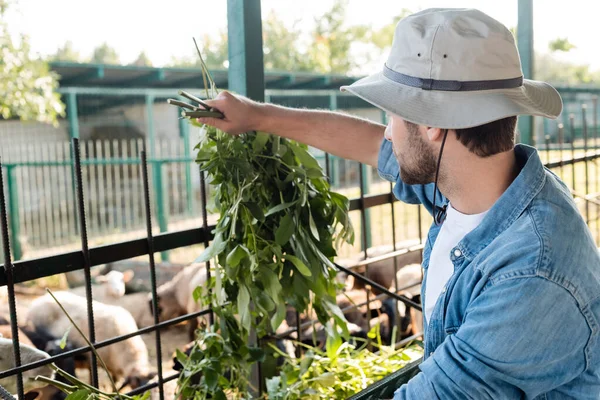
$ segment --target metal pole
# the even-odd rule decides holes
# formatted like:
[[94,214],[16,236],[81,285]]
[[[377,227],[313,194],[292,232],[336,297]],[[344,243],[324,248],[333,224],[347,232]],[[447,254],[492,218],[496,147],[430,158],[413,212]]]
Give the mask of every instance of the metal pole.
[[[152,232],[151,211],[149,190],[146,152],[144,149],[141,153],[141,159],[142,175],[144,195],[145,214],[147,233],[147,237],[149,261],[152,295],[153,316],[155,325],[159,325],[158,310],[158,301],[157,288],[156,273],[154,255],[154,240]],[[160,400],[164,399],[163,377],[162,370],[162,355],[160,333],[158,328],[155,332],[157,365],[158,380],[159,396]]]
[[[228,28],[228,54],[229,58],[228,79],[228,85],[230,90],[248,97],[254,100],[262,102],[265,98],[264,67],[262,36],[261,0],[227,0]],[[262,388],[260,369],[260,363],[253,363],[250,381],[255,388]],[[251,329],[249,333],[250,343],[259,343],[255,330]]]
[[16,261],[22,259],[22,250],[19,238],[20,228],[20,222],[18,194],[17,185],[14,166],[7,166],[7,176],[8,198],[8,214],[10,226],[11,240],[13,245],[14,259]]
[[[570,114],[569,117],[570,126],[571,144],[571,157],[573,161],[575,158],[575,135],[574,118],[574,114]],[[576,180],[575,167],[576,167],[575,163],[571,163],[572,175],[572,189],[575,190],[576,188]]]
[[[11,327],[11,333],[13,337],[13,354],[16,367],[20,367],[22,361],[20,351],[18,323],[14,288],[13,273],[14,267],[11,260],[10,247],[6,207],[6,202],[4,190],[3,173],[2,164],[0,160],[0,219],[4,256],[4,267],[7,280],[7,286],[9,301],[9,308]],[[21,372],[17,372],[17,392],[19,400],[24,398],[23,376]]]
[[[533,25],[533,0],[518,0],[518,15],[517,38],[518,51],[519,51],[524,78],[530,79],[534,79],[534,48]],[[535,142],[534,134],[535,130],[535,122],[533,117],[520,115],[518,118],[518,128],[520,135],[521,142],[527,144],[534,146]]]
[[[186,210],[188,215],[193,215],[193,199],[191,171],[191,166],[193,162],[186,162],[184,165],[185,180],[186,194]],[[184,119],[180,117],[179,122],[180,137],[181,136],[184,143],[184,155],[187,159],[191,157],[190,139],[190,134],[189,123]]]
[[[588,156],[588,142],[587,119],[586,115],[587,105],[583,103],[581,107],[582,109],[583,128],[584,146],[584,156]],[[588,168],[589,162],[587,159],[584,161],[585,175],[585,195],[589,195],[589,170]],[[589,201],[585,198],[585,212],[586,222],[588,225],[590,220],[589,217]]]
[[[91,270],[90,272],[91,263],[88,243],[83,186],[79,143],[79,139],[73,137],[72,143],[74,163],[76,178],[77,200],[79,219],[81,241],[84,264],[84,269],[86,293],[88,321],[89,335],[89,339],[92,344],[96,343],[95,332],[95,326],[93,314],[92,292],[91,281]],[[90,351],[92,372],[91,381],[93,386],[98,388],[98,380],[97,361],[94,353]]]

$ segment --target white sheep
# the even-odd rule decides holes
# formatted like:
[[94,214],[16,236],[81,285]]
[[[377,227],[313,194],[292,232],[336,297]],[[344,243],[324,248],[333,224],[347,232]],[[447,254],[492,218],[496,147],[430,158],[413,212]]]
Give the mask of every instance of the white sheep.
[[[97,301],[104,302],[108,300],[114,301],[124,296],[125,294],[125,284],[131,280],[134,274],[133,270],[129,270],[122,272],[113,270],[105,275],[101,275],[95,278],[96,285],[92,285],[92,298]],[[70,292],[79,296],[86,297],[86,286],[80,286],[69,290]]]
[[[420,264],[410,264],[397,271],[396,280],[400,288],[412,285],[412,286],[397,293],[411,299],[415,299],[420,296],[422,279],[422,268]],[[422,313],[410,306],[407,313],[407,305],[399,300],[397,306],[400,318],[406,322],[410,323],[409,329],[411,334],[415,334],[423,331],[423,320]],[[390,287],[390,291],[396,292],[395,283]]]
[[[174,318],[198,311],[202,310],[202,304],[195,302],[193,296],[193,292],[198,286],[202,287],[206,287],[206,263],[188,265],[174,276],[172,280],[164,284],[157,288],[159,319],[162,321]],[[195,337],[194,332],[198,325],[198,319],[193,319],[190,322],[189,336],[191,341]],[[152,299],[151,294],[148,294],[148,301],[150,310],[152,310]]]
[[[40,367],[23,372],[23,380],[24,392],[46,385],[42,382],[34,381],[33,378],[39,375],[54,378],[54,372],[48,364]],[[0,371],[4,371],[15,368],[15,358],[13,354],[13,343],[11,339],[4,338],[0,338]],[[20,344],[21,365],[27,364],[46,359],[50,357],[47,353],[41,351],[31,346]],[[17,377],[16,375],[0,379],[0,385],[4,387],[8,392],[17,393]]]
[[[147,382],[154,375],[150,371],[147,349],[141,337],[138,335],[106,347],[98,348],[98,353],[115,379],[125,378],[124,384],[129,384],[133,389]],[[86,343],[79,333],[75,330],[63,312],[50,295],[45,295],[33,301],[30,305],[27,322],[36,329],[46,329],[52,336],[61,337],[69,328],[68,342],[78,347],[86,346]],[[107,305],[93,300],[92,306],[94,314],[96,337],[97,343],[114,337],[128,334],[138,330],[136,323],[130,313],[122,307]],[[67,311],[76,324],[89,339],[89,334],[86,299],[68,292],[55,292],[56,298]]]

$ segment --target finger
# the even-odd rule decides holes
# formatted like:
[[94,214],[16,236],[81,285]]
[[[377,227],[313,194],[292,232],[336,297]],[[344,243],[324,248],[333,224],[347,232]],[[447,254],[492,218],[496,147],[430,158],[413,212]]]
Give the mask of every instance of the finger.
[[201,118],[196,118],[197,122],[211,126],[212,126],[220,130],[226,131],[227,123],[221,119],[217,118],[207,117],[203,117]]

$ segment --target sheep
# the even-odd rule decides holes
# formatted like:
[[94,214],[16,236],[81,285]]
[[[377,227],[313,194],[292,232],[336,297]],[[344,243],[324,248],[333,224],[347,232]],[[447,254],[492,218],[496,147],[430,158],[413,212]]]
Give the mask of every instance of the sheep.
[[[174,276],[172,280],[164,284],[157,288],[157,299],[159,320],[164,321],[198,311],[202,310],[202,305],[194,301],[193,294],[194,290],[199,286],[206,286],[207,279],[206,272],[206,263],[188,265]],[[190,321],[189,330],[189,337],[192,341],[195,335],[195,331],[198,326],[198,319],[195,318]],[[152,296],[148,293],[148,302],[150,311],[153,312],[152,301]]]
[[[134,273],[131,269],[124,272],[112,270],[105,275],[101,275],[95,278],[95,282],[98,284],[92,286],[92,296],[94,300],[102,302],[110,301],[115,302],[124,296],[126,283],[132,279]],[[68,290],[72,293],[79,296],[86,297],[86,286],[81,286]]]
[[[396,279],[399,287],[404,287],[411,286],[406,289],[399,292],[398,294],[402,295],[416,302],[420,302],[420,297],[422,278],[422,270],[420,264],[410,264],[397,271]],[[402,333],[404,336],[418,333],[423,331],[423,317],[421,312],[409,306],[408,314],[406,304],[398,300],[397,308],[400,319]],[[390,287],[390,291],[396,292],[395,283]]]
[[[395,258],[398,270],[407,265],[420,262],[421,253],[416,251],[389,258],[369,264],[368,266],[364,266],[353,268],[353,271],[362,275],[388,289],[394,282],[394,276],[395,272],[394,263]],[[389,245],[370,248],[367,251],[367,257],[372,258],[382,256],[393,251],[393,247]],[[348,277],[347,273],[339,272],[337,277],[339,281],[346,284],[346,289],[365,289],[365,283],[357,279],[353,281],[353,286],[350,286],[346,280]],[[364,259],[364,254],[361,253],[351,258],[345,259],[337,259],[336,262],[340,265],[347,268],[356,265]],[[382,294],[379,289],[373,287],[372,290],[375,295]]]
[[[39,367],[29,370],[23,372],[23,380],[24,392],[26,392],[45,385],[44,383],[30,379],[39,375],[54,379],[54,372],[49,365],[44,365]],[[15,358],[13,354],[13,343],[11,339],[4,338],[0,338],[0,371],[5,371],[16,367]],[[21,365],[24,365],[50,358],[48,354],[28,345],[20,344]],[[0,379],[0,385],[4,387],[8,392],[17,393],[17,377],[15,375]]]
[[[139,335],[111,345],[97,349],[99,355],[106,364],[109,371],[116,380],[124,378],[123,386],[129,384],[131,388],[135,388],[145,383],[155,375],[150,370],[147,348]],[[93,300],[92,304],[95,318],[96,341],[101,341],[134,332],[138,330],[134,320],[130,313],[122,307],[107,305]],[[50,295],[46,295],[33,301],[30,306],[27,322],[37,330],[46,330],[51,336],[60,337],[73,326]],[[54,295],[85,335],[89,336],[87,312],[87,305],[85,299],[69,292],[56,292]],[[75,329],[71,329],[68,336],[68,342],[79,348],[87,345],[81,336]]]

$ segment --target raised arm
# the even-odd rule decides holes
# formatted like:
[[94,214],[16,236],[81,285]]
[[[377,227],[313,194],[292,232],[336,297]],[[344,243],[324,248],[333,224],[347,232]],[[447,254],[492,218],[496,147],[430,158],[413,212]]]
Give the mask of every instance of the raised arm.
[[231,134],[238,134],[253,130],[266,132],[297,141],[330,153],[336,156],[361,162],[376,167],[379,148],[385,131],[385,126],[368,120],[337,112],[288,108],[271,104],[256,102],[241,96],[234,95],[228,92],[221,92],[214,100],[205,101],[208,105],[217,109],[225,115],[225,119],[205,118],[199,118],[199,122],[214,126]]

